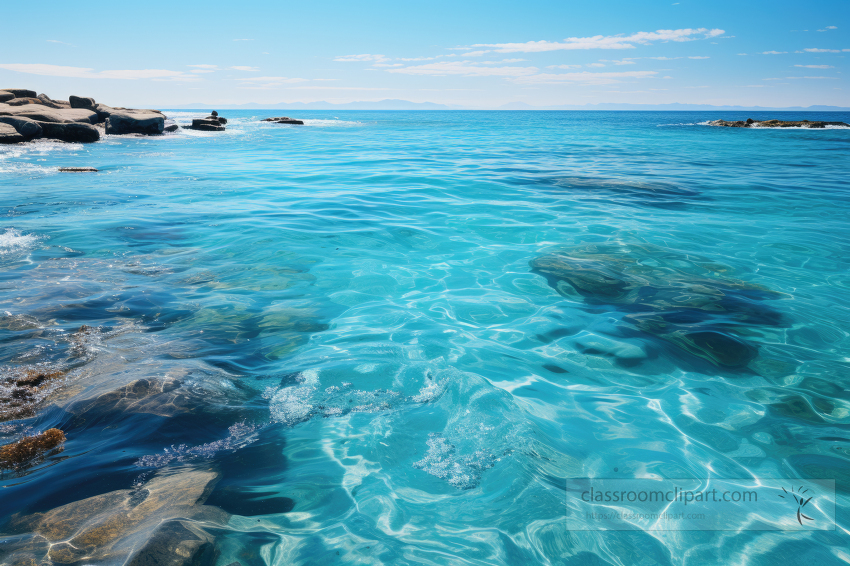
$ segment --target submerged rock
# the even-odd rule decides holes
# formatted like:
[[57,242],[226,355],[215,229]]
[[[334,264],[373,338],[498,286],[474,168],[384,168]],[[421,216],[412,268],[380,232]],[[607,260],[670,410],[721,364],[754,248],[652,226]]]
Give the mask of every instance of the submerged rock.
[[807,120],[797,121],[785,121],[773,119],[771,120],[755,121],[750,118],[745,121],[732,121],[720,120],[710,121],[708,124],[712,126],[733,127],[740,128],[810,128],[821,129],[827,126],[840,126],[850,128],[850,124],[838,121],[811,121]]
[[765,300],[782,298],[781,294],[761,286],[729,278],[717,277],[716,272],[726,269],[705,259],[677,254],[671,250],[645,245],[590,245],[539,257],[531,262],[532,270],[546,277],[550,286],[568,298],[581,297],[586,303],[613,305],[630,313],[622,320],[633,328],[661,338],[682,350],[722,367],[744,367],[757,356],[757,347],[740,336],[737,330],[756,325],[777,325],[782,321],[779,313],[761,303]]
[[59,170],[61,172],[98,172],[98,169],[91,167],[60,167]]
[[[127,563],[128,558],[133,564],[191,564],[190,558],[203,556],[213,538],[191,520],[200,518],[212,526],[224,524],[229,515],[216,508],[203,505],[219,474],[209,470],[185,470],[177,474],[157,475],[146,484],[133,489],[114,491],[67,504],[46,512],[12,517],[5,528],[20,535],[6,560],[34,555],[37,561],[47,559],[55,563]],[[166,561],[158,561],[162,557],[169,557]]]

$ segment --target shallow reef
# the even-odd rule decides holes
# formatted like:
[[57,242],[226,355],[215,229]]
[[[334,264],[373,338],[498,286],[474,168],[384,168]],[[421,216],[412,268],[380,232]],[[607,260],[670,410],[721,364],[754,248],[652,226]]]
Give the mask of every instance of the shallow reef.
[[36,409],[64,380],[66,376],[65,372],[45,365],[30,365],[32,366],[8,367],[0,368],[0,422],[31,417],[35,414]]
[[611,305],[627,313],[621,321],[628,327],[664,340],[681,350],[724,368],[743,368],[758,356],[758,346],[745,337],[748,328],[759,326],[780,326],[783,322],[781,313],[767,305],[765,301],[783,298],[782,294],[759,285],[732,278],[726,275],[732,269],[706,259],[647,244],[592,244],[540,256],[531,262],[532,271],[545,276],[550,286],[566,297],[583,299],[589,305]]

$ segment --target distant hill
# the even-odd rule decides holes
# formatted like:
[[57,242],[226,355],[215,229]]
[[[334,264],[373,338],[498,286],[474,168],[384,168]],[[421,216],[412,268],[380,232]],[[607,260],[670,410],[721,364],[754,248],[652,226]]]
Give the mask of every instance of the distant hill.
[[701,104],[685,104],[677,103],[652,105],[652,104],[604,103],[597,104],[573,105],[534,106],[522,102],[514,102],[494,108],[479,108],[424,102],[416,102],[394,99],[387,99],[378,101],[362,101],[339,104],[321,101],[307,103],[299,102],[283,102],[274,104],[250,103],[237,105],[231,104],[216,104],[198,103],[171,105],[158,105],[162,108],[210,110],[235,109],[251,110],[256,109],[304,110],[308,109],[317,110],[506,110],[521,111],[556,110],[581,110],[614,111],[621,110],[642,111],[797,111],[826,112],[833,111],[850,112],[850,107],[843,107],[822,105],[785,107],[737,106],[732,105],[720,106]]

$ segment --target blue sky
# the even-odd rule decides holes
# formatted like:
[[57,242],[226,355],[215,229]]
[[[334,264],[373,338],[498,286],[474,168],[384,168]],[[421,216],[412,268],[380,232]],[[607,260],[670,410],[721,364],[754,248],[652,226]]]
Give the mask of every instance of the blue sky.
[[195,102],[218,104],[380,100],[390,98],[487,108],[518,101],[534,105],[600,103],[689,103],[781,106],[821,104],[850,106],[850,85],[845,71],[850,54],[850,0],[806,1],[692,0],[498,1],[437,1],[181,2],[117,3],[119,2],[40,2],[37,16],[32,5],[14,1],[3,6],[4,28],[4,47],[0,55],[0,86],[33,89],[62,100],[75,93],[115,105],[174,107]]

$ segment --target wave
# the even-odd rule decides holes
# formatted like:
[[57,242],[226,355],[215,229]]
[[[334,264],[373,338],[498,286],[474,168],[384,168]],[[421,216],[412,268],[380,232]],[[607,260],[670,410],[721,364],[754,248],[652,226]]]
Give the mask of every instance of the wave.
[[15,256],[29,251],[35,247],[39,240],[38,236],[31,234],[23,234],[18,230],[11,228],[7,228],[3,234],[0,234],[0,257],[5,258],[9,256]]

